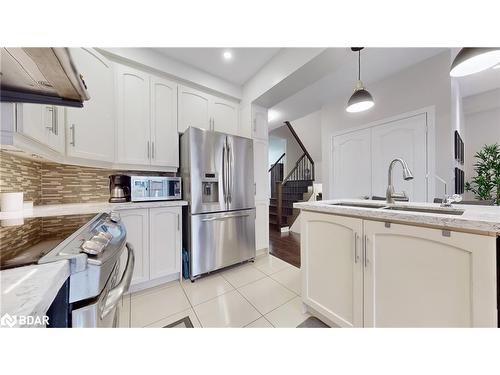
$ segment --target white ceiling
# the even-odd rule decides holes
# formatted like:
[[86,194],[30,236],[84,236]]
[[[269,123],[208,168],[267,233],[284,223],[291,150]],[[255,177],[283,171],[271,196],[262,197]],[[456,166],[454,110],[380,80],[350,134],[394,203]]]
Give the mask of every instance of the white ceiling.
[[[247,81],[278,52],[281,48],[155,48],[155,50],[167,56],[199,69],[230,82],[235,84],[242,85]],[[231,51],[233,58],[227,62],[223,57],[224,51]]]
[[479,94],[484,92],[500,88],[500,68],[496,69],[489,69],[478,73],[463,77],[457,78],[460,86],[460,93],[462,97],[467,97],[473,95]]
[[[330,48],[322,54],[323,63],[329,63],[330,67],[324,76],[301,90],[291,94],[277,103],[266,103],[271,105],[270,112],[277,116],[269,124],[270,129],[281,126],[283,121],[287,120],[292,121],[320,109],[323,105],[341,97],[346,99],[351,95],[357,79],[357,54],[351,52],[349,48]],[[362,68],[361,77],[365,85],[369,88],[370,83],[376,82],[408,67],[445,51],[445,48],[367,48],[362,51],[361,60]],[[279,90],[284,91],[283,86]],[[267,95],[269,99],[273,95]]]

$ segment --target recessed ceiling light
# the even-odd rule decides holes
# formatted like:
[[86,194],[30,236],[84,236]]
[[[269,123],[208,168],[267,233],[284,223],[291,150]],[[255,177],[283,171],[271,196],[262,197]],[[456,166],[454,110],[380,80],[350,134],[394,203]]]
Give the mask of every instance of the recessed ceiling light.
[[280,113],[278,111],[270,109],[268,112],[268,122],[271,122],[279,118],[280,117]]
[[225,51],[223,54],[224,59],[227,60],[231,60],[232,58],[233,57],[231,52],[229,51]]

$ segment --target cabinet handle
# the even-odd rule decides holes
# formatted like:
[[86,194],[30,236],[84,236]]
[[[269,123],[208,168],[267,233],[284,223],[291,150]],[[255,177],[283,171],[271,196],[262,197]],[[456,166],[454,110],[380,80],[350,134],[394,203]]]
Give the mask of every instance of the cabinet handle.
[[180,216],[178,213],[177,218],[177,230],[180,231]]
[[256,119],[253,120],[254,128],[254,132],[256,132],[257,128]]
[[45,123],[45,127],[51,132],[54,133],[54,114],[53,107],[45,107],[47,112],[51,113],[50,114],[50,116],[51,122],[50,120],[50,125],[47,125],[47,123]]
[[356,265],[359,259],[358,252],[358,236],[357,232],[354,232],[354,262]]
[[368,266],[367,251],[367,236],[365,233],[364,238],[364,242],[363,255],[364,267],[366,268]]
[[57,109],[53,108],[52,113],[52,132],[56,135],[58,135],[58,120],[57,116],[58,114]]
[[152,159],[155,159],[155,144],[156,143],[152,142]]
[[71,136],[71,140],[70,145],[74,147],[75,147],[75,124],[73,124],[70,126]]
[[150,159],[150,143],[151,142],[147,141],[147,158]]

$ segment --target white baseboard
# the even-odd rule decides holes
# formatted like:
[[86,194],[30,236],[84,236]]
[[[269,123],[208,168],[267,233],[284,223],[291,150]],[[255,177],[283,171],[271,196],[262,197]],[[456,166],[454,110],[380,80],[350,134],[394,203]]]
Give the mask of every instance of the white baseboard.
[[267,248],[264,248],[256,250],[256,256],[265,255],[265,254],[269,254],[269,249]]
[[174,281],[179,281],[180,279],[180,273],[177,273],[170,275],[152,280],[151,280],[133,285],[130,286],[128,291],[126,294],[134,293],[135,292],[150,288],[164,284]]
[[281,229],[281,233],[289,232],[290,230],[290,229],[287,225],[286,227],[282,227]]

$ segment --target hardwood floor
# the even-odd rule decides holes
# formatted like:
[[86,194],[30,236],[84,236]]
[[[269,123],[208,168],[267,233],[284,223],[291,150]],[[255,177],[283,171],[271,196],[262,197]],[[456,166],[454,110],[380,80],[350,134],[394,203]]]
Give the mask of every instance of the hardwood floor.
[[288,232],[282,233],[278,232],[275,228],[270,228],[269,233],[269,252],[273,255],[297,267],[300,267],[300,235],[292,232]]

